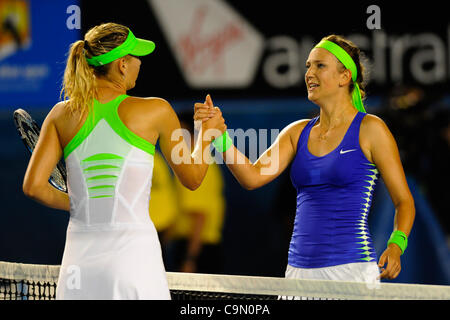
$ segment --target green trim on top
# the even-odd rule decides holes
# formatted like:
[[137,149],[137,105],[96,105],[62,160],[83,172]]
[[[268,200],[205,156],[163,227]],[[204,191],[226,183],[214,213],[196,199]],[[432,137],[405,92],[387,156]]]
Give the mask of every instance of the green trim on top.
[[91,132],[94,129],[95,125],[93,125],[92,111],[91,113],[90,111],[84,123],[80,129],[66,146],[63,151],[64,151],[64,159],[66,160],[69,155],[76,149]]
[[114,196],[110,195],[102,195],[98,196],[93,196],[89,198],[95,198],[93,199],[98,198],[111,198]]
[[118,110],[119,104],[117,104],[116,107],[115,112],[111,113],[111,117],[107,120],[111,121],[110,125],[116,133],[126,141],[132,145],[154,156],[155,152],[155,146],[146,140],[137,135],[128,128],[121,120],[118,114]]
[[[64,159],[66,160],[69,155],[86,139],[101,119],[105,119],[115,132],[128,143],[152,155],[155,153],[155,146],[149,142],[132,132],[121,120],[118,114],[118,108],[121,102],[129,96],[125,94],[119,96],[105,104],[101,104],[94,98],[93,110],[88,115],[83,125],[80,129],[64,149]],[[82,160],[85,161],[91,161],[111,159],[120,159],[118,158],[109,158],[112,154],[102,154],[95,158],[91,159],[92,157]],[[114,106],[114,112],[111,112],[111,107]]]
[[88,190],[104,189],[106,188],[111,189],[115,188],[115,186],[113,185],[98,185],[100,186],[89,187]]
[[112,165],[96,165],[94,166],[88,167],[83,170],[85,172],[96,170],[113,169],[120,169],[120,167]]
[[123,159],[123,157],[110,153],[99,153],[101,154],[96,154],[87,158],[82,160],[82,162],[96,161],[105,160],[119,159]]
[[88,181],[97,180],[114,179],[115,179],[119,178],[117,177],[119,176],[111,175],[96,175],[98,176],[94,176],[87,178],[86,179],[87,183]]

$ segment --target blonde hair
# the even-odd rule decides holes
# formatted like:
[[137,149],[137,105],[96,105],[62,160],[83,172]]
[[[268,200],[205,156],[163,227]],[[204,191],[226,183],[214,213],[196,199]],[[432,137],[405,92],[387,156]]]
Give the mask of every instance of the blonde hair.
[[66,105],[69,109],[70,113],[79,115],[80,120],[88,113],[92,107],[94,98],[97,98],[96,78],[108,75],[111,63],[96,67],[92,66],[87,63],[86,59],[106,53],[123,43],[126,39],[130,30],[122,25],[114,23],[104,23],[90,29],[85,35],[84,40],[79,40],[73,43],[70,47],[61,90],[60,98],[63,97],[63,101],[67,101]]

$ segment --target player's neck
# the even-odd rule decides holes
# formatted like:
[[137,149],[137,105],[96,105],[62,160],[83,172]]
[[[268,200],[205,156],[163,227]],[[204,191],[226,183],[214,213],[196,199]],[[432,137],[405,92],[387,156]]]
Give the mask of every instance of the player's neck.
[[327,129],[337,127],[346,122],[350,119],[352,119],[357,111],[353,106],[350,100],[346,99],[337,99],[324,104],[320,105],[320,114],[319,123],[322,128]]
[[110,80],[101,78],[97,78],[96,81],[96,86],[98,98],[101,98],[105,96],[109,97],[110,96],[117,95],[126,94],[126,88],[124,84],[118,81]]

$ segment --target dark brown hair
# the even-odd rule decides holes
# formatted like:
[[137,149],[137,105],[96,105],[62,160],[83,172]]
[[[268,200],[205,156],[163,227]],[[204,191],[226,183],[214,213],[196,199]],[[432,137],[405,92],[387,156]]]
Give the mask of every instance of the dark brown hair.
[[[327,40],[332,42],[338,45],[346,51],[351,57],[355,63],[357,70],[357,77],[356,81],[360,89],[362,99],[364,100],[366,93],[367,74],[366,69],[363,63],[367,63],[367,60],[365,56],[355,44],[351,40],[346,39],[342,36],[333,34],[325,37],[321,40]],[[349,86],[349,91],[351,95],[354,88],[353,82],[351,82]],[[344,65],[338,60],[340,65],[345,69]]]

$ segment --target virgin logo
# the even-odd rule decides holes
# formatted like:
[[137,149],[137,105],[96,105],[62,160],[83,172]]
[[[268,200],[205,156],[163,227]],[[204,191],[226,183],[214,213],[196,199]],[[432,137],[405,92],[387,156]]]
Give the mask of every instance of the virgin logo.
[[180,36],[177,42],[183,57],[183,69],[190,69],[190,71],[198,73],[204,73],[207,68],[212,67],[214,72],[218,75],[223,74],[226,70],[223,57],[226,49],[244,39],[244,32],[239,24],[235,22],[229,22],[214,33],[210,35],[203,35],[201,30],[205,30],[204,26],[205,18],[208,10],[208,6],[202,6],[197,8],[194,14],[191,26],[185,35]]
[[235,87],[240,88],[249,85],[253,80],[259,60],[263,50],[264,39],[253,27],[225,2],[221,0],[148,0],[161,26],[162,31],[166,37],[177,62],[188,85],[198,88]]

